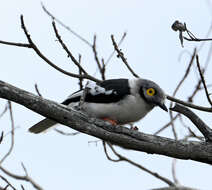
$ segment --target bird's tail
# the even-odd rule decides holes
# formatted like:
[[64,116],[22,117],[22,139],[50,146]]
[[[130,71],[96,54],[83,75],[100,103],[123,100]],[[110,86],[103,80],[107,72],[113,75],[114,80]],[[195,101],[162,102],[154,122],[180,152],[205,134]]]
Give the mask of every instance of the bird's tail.
[[56,124],[58,123],[50,119],[47,118],[43,120],[34,125],[30,128],[29,129],[30,132],[37,134],[42,132],[46,130]]

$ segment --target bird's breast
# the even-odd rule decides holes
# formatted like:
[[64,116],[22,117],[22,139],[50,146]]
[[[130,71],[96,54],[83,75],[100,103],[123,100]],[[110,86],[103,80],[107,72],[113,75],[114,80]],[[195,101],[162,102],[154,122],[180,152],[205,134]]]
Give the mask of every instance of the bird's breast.
[[104,118],[109,118],[117,121],[117,123],[121,124],[125,124],[135,122],[139,120],[145,116],[153,107],[153,106],[148,105],[145,101],[138,96],[129,95],[119,102],[103,104],[101,103],[86,103],[86,101],[83,105],[83,108],[87,114],[91,116],[91,117]]

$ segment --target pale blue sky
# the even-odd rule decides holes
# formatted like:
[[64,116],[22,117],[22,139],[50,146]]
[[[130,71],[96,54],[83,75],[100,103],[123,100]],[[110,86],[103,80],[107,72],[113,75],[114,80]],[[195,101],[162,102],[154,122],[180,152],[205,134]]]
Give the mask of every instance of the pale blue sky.
[[[211,23],[211,10],[208,6],[207,1],[199,0],[177,0],[173,1],[167,0],[156,1],[150,0],[114,0],[89,0],[68,1],[64,0],[57,1],[45,0],[43,2],[47,8],[71,28],[92,43],[94,33],[97,35],[97,48],[99,56],[106,59],[114,49],[109,35],[113,34],[118,41],[124,32],[128,34],[121,47],[126,56],[129,63],[141,77],[153,80],[159,84],[167,94],[171,94],[182,76],[190,58],[186,53],[179,62],[179,58],[181,51],[186,50],[193,53],[193,48],[199,44],[185,42],[185,49],[181,48],[178,38],[178,34],[171,30],[172,23],[177,19],[187,23],[190,30],[199,37],[205,37]],[[95,138],[82,134],[72,137],[61,136],[53,131],[40,135],[34,135],[27,132],[28,128],[40,120],[41,116],[18,105],[13,104],[16,126],[21,127],[16,130],[14,151],[4,164],[9,169],[13,172],[19,174],[23,173],[20,162],[23,162],[27,168],[30,175],[45,189],[90,189],[94,190],[101,189],[148,189],[165,186],[166,184],[144,172],[126,163],[112,163],[106,159],[101,143],[96,144],[87,144]],[[70,94],[78,89],[78,81],[64,75],[53,69],[39,58],[32,50],[0,45],[1,64],[0,79],[31,92],[35,93],[34,84],[38,84],[40,91],[44,97],[60,102]],[[52,60],[57,65],[72,72],[78,71],[68,58],[56,40],[50,19],[41,8],[40,1],[26,0],[13,1],[7,0],[0,3],[0,40],[27,42],[20,25],[20,14],[24,15],[25,23],[32,37],[42,52]],[[209,190],[211,189],[211,169],[209,165],[188,161],[177,161],[177,176],[183,185]],[[143,165],[171,179],[171,159],[166,157],[131,151],[120,150],[123,154]],[[91,74],[95,72],[96,68],[92,52],[87,45],[68,32],[63,28],[58,26],[59,32],[75,56],[82,55],[82,64]],[[157,108],[137,124],[142,132],[152,134],[164,124],[169,121],[169,115]],[[121,61],[114,56],[108,65],[107,72],[107,78],[132,77]],[[196,80],[197,72],[193,68],[191,76],[177,96],[182,99],[186,98],[192,90]],[[10,131],[7,114],[0,120],[1,130]],[[200,62],[204,63],[208,50],[209,41],[200,52]],[[1,155],[6,152],[9,145],[9,135],[0,146]],[[195,111],[206,121],[211,124],[211,115]],[[201,96],[197,96],[196,103],[207,105],[203,92]],[[209,66],[206,76],[207,83],[211,83],[211,67]],[[169,129],[160,135],[174,138]],[[178,123],[178,134],[184,134],[184,128]],[[21,182],[28,190],[33,189],[30,185]],[[6,101],[0,100],[0,112]],[[193,125],[188,121],[189,126]],[[67,131],[71,131],[63,127]]]

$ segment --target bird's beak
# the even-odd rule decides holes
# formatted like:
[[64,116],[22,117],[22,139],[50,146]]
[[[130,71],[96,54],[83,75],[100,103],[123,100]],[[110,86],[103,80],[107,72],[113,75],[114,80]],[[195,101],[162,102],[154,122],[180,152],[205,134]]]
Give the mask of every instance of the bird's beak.
[[164,103],[160,103],[159,106],[160,108],[167,112],[168,112],[168,110]]

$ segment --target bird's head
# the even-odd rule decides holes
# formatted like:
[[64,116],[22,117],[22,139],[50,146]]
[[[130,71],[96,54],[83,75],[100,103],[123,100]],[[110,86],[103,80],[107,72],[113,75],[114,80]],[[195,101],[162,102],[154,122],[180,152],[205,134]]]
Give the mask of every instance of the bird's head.
[[158,106],[162,109],[166,111],[168,111],[167,107],[165,106],[165,102],[166,96],[164,92],[157,84],[152,81],[143,79],[142,78],[139,82],[140,84],[140,88],[139,92],[141,96],[147,103],[152,105],[153,106]]

